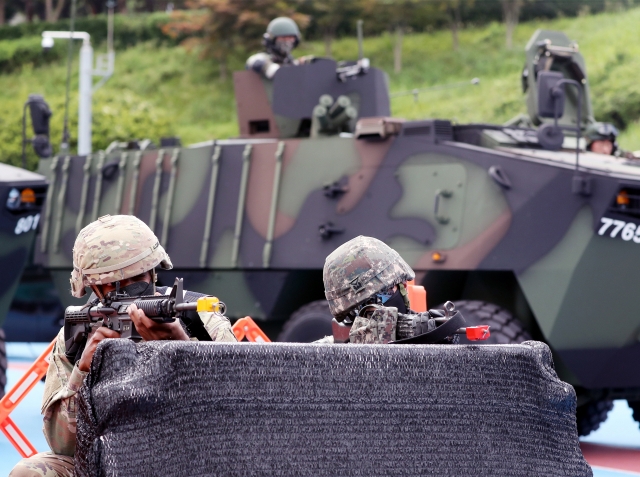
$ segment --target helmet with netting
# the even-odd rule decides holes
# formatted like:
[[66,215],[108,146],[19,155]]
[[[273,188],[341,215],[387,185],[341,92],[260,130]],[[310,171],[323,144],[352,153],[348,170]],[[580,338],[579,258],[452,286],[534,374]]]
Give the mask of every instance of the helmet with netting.
[[122,215],[110,216],[106,215],[84,227],[77,236],[73,249],[73,269],[70,280],[72,295],[79,298],[85,295],[85,287],[93,285],[102,285],[137,276],[158,266],[164,269],[173,268],[169,257],[153,232],[144,222],[134,216]]
[[352,310],[375,295],[396,285],[414,279],[415,275],[411,268],[396,251],[378,239],[363,236],[359,236],[342,245],[329,255],[326,259],[323,271],[323,278],[326,298],[329,304],[330,310],[336,319],[342,319]]
[[619,133],[616,127],[609,123],[600,122],[596,122],[589,125],[586,129],[584,134],[586,139],[590,143],[597,140],[607,140],[615,143],[617,139]]

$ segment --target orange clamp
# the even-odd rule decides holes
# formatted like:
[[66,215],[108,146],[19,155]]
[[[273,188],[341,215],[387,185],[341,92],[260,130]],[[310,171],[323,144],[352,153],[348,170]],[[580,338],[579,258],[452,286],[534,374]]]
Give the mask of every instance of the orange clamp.
[[57,338],[56,337],[30,367],[20,380],[10,389],[0,401],[0,429],[19,452],[22,457],[27,458],[38,452],[10,418],[9,415],[47,372],[51,353]]
[[236,321],[232,327],[232,330],[238,340],[241,341],[246,337],[247,340],[251,342],[272,342],[263,331],[262,331],[251,317],[247,316]]
[[476,341],[489,339],[490,335],[490,325],[480,325],[478,326],[466,327],[465,331],[467,339],[471,341]]

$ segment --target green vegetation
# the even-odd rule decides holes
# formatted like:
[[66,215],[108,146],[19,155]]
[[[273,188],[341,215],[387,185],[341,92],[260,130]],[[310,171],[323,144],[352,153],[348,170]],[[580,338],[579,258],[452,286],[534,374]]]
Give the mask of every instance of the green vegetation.
[[[460,32],[460,50],[453,53],[451,33],[447,30],[405,36],[403,53],[403,71],[393,74],[393,35],[366,38],[364,49],[372,64],[389,72],[391,93],[416,88],[465,81],[477,76],[482,80],[479,86],[421,92],[416,103],[411,94],[392,99],[392,114],[410,119],[429,117],[449,118],[462,122],[503,122],[526,110],[520,83],[520,75],[524,60],[524,46],[536,28],[561,30],[578,42],[587,64],[596,119],[611,121],[624,128],[620,142],[625,149],[640,149],[640,84],[636,79],[640,44],[637,40],[636,26],[640,23],[640,7],[620,12],[521,24],[516,31],[512,51],[504,48],[504,25],[493,23],[481,28],[468,28]],[[237,134],[232,80],[220,82],[217,64],[213,60],[200,58],[198,53],[160,41],[155,38],[117,52],[115,75],[94,95],[94,149],[104,148],[113,140],[147,137],[157,140],[162,135],[179,135],[186,144],[218,137],[230,137]],[[0,41],[0,146],[0,157],[7,162],[20,164],[22,106],[29,93],[42,93],[53,108],[52,139],[57,148],[61,136],[66,68],[64,59],[66,47],[57,53],[58,59],[49,63],[38,59],[38,55],[5,67],[3,52],[16,42],[32,45],[34,36],[23,39]],[[334,42],[332,48],[335,59],[354,59],[358,53],[355,38],[343,38]],[[72,137],[76,135],[77,60],[71,82],[72,96],[70,113]],[[323,55],[324,45],[320,42],[306,42],[295,53]],[[243,69],[243,56],[238,54],[230,59],[229,69]],[[30,166],[36,165],[33,153],[29,150]]]
[[[148,14],[138,14],[118,15],[114,16],[114,41],[116,48],[123,48],[132,46],[138,43],[153,40],[161,42],[175,43],[161,31],[162,26],[170,21],[171,16],[163,12]],[[69,19],[63,19],[56,22],[48,22],[42,21],[30,23],[24,23],[14,26],[0,26],[0,40],[20,39],[31,36],[38,37],[44,30],[69,30]],[[77,18],[75,24],[75,31],[85,31],[90,33],[93,42],[100,43],[107,38],[107,18],[105,14]],[[188,12],[189,16],[195,13]]]

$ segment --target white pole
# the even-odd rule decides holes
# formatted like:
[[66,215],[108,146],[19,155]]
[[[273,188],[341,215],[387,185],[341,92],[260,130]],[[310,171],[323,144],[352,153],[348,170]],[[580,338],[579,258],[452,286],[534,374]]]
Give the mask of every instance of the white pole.
[[92,91],[93,83],[92,79],[93,59],[93,50],[89,41],[85,40],[80,50],[79,94],[78,117],[78,155],[89,155],[92,151]]
[[[52,48],[54,39],[82,40],[83,44],[80,50],[79,81],[78,126],[78,146],[77,151],[78,155],[87,155],[92,153],[92,91],[101,87],[114,72],[115,54],[113,50],[113,7],[110,7],[109,16],[108,49],[106,66],[93,71],[93,51],[90,41],[90,35],[85,32],[45,31],[42,34],[42,48]],[[102,80],[93,88],[93,75],[102,76]]]

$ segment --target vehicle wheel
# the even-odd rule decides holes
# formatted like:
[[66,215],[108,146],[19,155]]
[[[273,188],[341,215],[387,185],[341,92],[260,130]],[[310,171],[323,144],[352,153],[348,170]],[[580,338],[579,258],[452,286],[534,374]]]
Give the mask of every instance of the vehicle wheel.
[[633,418],[636,422],[640,423],[640,401],[631,401],[627,400],[629,406],[632,410],[633,414]]
[[454,302],[456,309],[461,312],[466,321],[468,326],[490,325],[490,337],[485,341],[477,341],[471,342],[464,336],[460,337],[460,344],[516,344],[531,339],[530,335],[520,322],[507,311],[494,304],[478,301],[470,301],[464,300]]
[[7,360],[4,330],[0,329],[0,398],[4,396],[5,392],[7,365]]
[[586,436],[600,427],[601,423],[605,421],[609,412],[613,407],[613,401],[608,399],[597,400],[591,401],[577,408],[576,416],[577,426],[579,436]]
[[327,300],[317,300],[309,303],[301,307],[291,315],[289,319],[285,324],[277,339],[280,342],[294,342],[307,343],[312,342],[332,334],[331,322],[333,317],[329,310],[329,306]]

